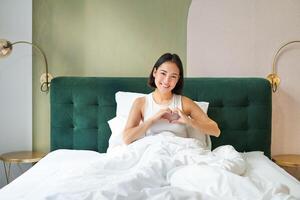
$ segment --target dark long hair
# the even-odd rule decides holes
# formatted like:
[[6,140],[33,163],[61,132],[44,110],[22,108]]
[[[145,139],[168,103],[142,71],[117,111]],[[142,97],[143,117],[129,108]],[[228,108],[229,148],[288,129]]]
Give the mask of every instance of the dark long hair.
[[182,92],[184,81],[183,75],[184,76],[183,72],[183,68],[182,63],[180,58],[177,54],[165,53],[158,59],[152,69],[150,75],[149,73],[148,85],[153,88],[157,88],[156,87],[153,74],[154,69],[157,70],[163,63],[167,62],[171,62],[176,64],[179,70],[179,79],[176,85],[172,91],[172,93],[179,94],[183,93]]

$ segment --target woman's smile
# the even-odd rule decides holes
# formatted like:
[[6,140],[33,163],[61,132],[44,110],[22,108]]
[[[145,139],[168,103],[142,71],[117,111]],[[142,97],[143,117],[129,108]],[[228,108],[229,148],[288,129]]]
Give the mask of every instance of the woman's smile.
[[171,92],[175,87],[179,79],[179,70],[176,64],[172,62],[165,62],[156,70],[154,70],[153,75],[155,79],[155,83],[158,89],[162,90],[164,92]]

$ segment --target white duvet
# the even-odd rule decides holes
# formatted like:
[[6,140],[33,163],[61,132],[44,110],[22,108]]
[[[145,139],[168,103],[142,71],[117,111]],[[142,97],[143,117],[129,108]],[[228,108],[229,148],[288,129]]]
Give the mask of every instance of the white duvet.
[[262,200],[273,199],[294,199],[289,193],[288,187],[284,185],[271,183],[266,180],[255,177],[245,176],[247,169],[247,164],[240,153],[236,152],[232,146],[223,146],[212,151],[206,150],[194,139],[177,137],[167,132],[152,136],[148,136],[129,145],[116,148],[106,154],[101,154],[92,151],[58,150],[50,153],[38,163],[20,177],[7,186],[0,190],[0,199],[31,199],[63,200],[108,199],[190,199],[204,200],[236,199]]

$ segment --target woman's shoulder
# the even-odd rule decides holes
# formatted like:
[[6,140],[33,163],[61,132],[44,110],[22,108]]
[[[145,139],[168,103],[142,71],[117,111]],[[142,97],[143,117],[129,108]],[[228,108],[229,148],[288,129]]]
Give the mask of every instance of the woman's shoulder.
[[187,104],[193,103],[193,100],[188,97],[181,95],[182,102],[185,103],[189,103]]
[[135,99],[134,104],[141,105],[143,105],[144,104],[146,100],[146,96],[142,96],[144,97],[139,97]]
[[180,101],[182,101],[182,105],[183,109],[184,110],[188,113],[190,113],[194,108],[195,110],[195,106],[197,106],[193,100],[188,97],[184,96],[182,96],[182,100]]

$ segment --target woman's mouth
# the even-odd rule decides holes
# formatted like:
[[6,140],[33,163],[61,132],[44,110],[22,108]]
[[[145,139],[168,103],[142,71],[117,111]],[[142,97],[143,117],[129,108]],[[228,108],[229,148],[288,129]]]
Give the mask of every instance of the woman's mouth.
[[167,88],[171,87],[169,85],[161,84],[162,87],[167,89]]

